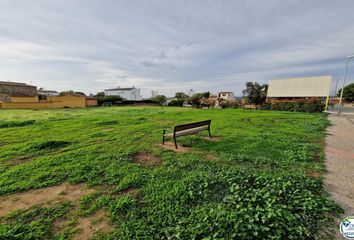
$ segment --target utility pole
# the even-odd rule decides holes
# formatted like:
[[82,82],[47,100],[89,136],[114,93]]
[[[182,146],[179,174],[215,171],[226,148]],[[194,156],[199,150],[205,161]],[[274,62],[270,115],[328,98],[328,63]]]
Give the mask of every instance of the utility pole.
[[343,83],[340,96],[338,111],[338,114],[340,114],[342,102],[344,87],[345,87],[345,83],[347,75],[348,66],[349,64],[349,60],[352,58],[354,58],[354,55],[350,55],[352,56],[347,56],[346,64],[346,68],[345,69]]

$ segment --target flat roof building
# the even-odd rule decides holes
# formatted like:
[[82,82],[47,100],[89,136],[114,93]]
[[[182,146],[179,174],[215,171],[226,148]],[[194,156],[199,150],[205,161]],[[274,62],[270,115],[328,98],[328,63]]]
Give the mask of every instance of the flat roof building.
[[294,78],[275,80],[271,80],[267,83],[269,84],[267,95],[268,98],[291,98],[314,97],[325,97],[329,96],[331,88],[332,82],[332,76],[318,76],[314,77],[310,77]]

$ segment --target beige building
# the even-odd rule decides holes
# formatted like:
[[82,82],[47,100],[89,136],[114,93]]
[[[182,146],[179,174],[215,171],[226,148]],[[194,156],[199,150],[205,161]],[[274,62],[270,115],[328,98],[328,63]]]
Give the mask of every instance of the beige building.
[[33,109],[56,108],[63,108],[67,107],[72,108],[81,108],[93,106],[97,106],[97,100],[93,98],[90,98],[82,94],[72,93],[67,93],[61,96],[47,96],[43,99],[39,100],[38,95],[37,88],[34,86],[28,85],[24,83],[8,82],[0,82],[0,108],[9,109]]
[[271,80],[267,83],[269,84],[267,96],[269,98],[293,98],[316,97],[325,97],[329,96],[331,88],[332,82],[332,76],[319,76],[315,77],[294,78],[275,80]]
[[218,95],[219,98],[225,100],[229,102],[234,102],[236,101],[236,97],[234,96],[233,92],[220,92]]

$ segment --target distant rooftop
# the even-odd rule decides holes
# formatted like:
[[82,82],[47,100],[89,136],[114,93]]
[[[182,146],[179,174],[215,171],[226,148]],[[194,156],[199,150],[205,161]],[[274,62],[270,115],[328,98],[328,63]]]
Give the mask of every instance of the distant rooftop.
[[38,92],[42,92],[51,93],[59,93],[57,91],[53,90],[45,90],[41,89],[43,90],[38,90]]
[[123,88],[117,87],[119,88],[106,89],[103,91],[111,91],[115,90],[124,91],[129,91],[137,88],[133,87],[129,88]]
[[224,93],[234,93],[229,91],[228,92],[226,91],[224,92],[219,92],[219,94]]

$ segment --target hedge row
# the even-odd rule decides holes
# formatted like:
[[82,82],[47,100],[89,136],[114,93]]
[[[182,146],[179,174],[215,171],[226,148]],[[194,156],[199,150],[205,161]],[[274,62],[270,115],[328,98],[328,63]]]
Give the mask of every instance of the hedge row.
[[262,110],[270,110],[283,111],[304,112],[314,113],[315,112],[323,112],[325,109],[325,103],[320,99],[312,99],[308,100],[290,100],[274,101],[267,103],[263,104],[261,107]]

